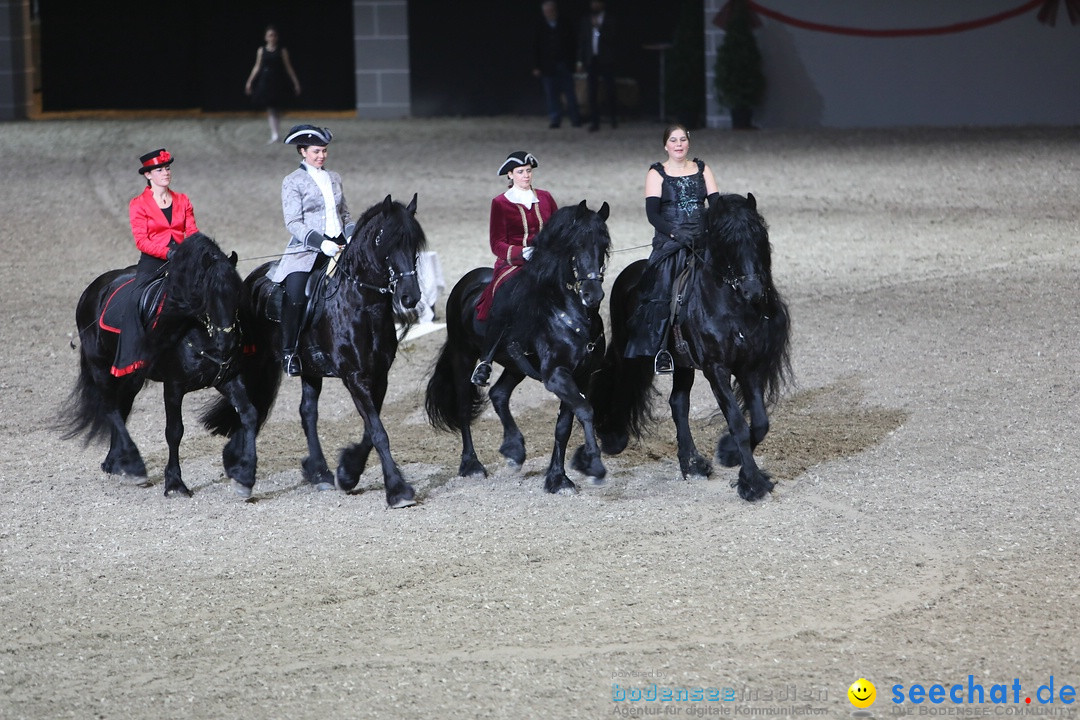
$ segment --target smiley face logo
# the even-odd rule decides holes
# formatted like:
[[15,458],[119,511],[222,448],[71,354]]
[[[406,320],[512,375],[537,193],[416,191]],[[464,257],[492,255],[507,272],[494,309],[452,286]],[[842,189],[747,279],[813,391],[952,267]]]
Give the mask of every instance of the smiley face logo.
[[876,690],[875,686],[864,678],[861,678],[851,685],[848,690],[848,697],[853,706],[862,709],[866,708],[873,704],[876,699]]

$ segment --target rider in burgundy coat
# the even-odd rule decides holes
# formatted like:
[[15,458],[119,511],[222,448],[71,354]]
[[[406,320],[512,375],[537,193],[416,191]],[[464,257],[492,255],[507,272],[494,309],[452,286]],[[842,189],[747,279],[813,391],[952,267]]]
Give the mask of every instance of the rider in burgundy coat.
[[[528,261],[532,254],[535,237],[558,208],[550,192],[532,187],[532,171],[539,165],[532,153],[517,151],[510,154],[500,168],[498,174],[507,176],[509,189],[492,200],[490,213],[489,238],[491,248],[496,257],[492,282],[485,289],[477,305],[477,320],[486,321],[497,291],[508,278]],[[488,330],[480,360],[473,374],[472,383],[486,387],[497,339]]]

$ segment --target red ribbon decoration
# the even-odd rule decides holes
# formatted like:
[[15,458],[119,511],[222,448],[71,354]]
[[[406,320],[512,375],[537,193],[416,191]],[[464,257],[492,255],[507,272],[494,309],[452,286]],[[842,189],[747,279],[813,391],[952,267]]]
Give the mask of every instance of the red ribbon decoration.
[[172,161],[170,153],[163,149],[157,156],[146,161],[141,166],[145,167],[161,165]]
[[[941,35],[962,32],[984,27],[1010,19],[1039,8],[1038,21],[1051,26],[1055,25],[1059,0],[1029,0],[1016,8],[979,19],[935,27],[898,29],[864,29],[822,24],[798,19],[765,7],[754,0],[728,0],[714,18],[713,23],[722,28],[726,26],[729,15],[731,2],[745,1],[751,11],[789,25],[813,31],[852,36],[871,37],[903,37]],[[1080,0],[1063,0],[1071,23],[1075,25],[1080,23]],[[754,16],[754,27],[760,25],[760,20]]]

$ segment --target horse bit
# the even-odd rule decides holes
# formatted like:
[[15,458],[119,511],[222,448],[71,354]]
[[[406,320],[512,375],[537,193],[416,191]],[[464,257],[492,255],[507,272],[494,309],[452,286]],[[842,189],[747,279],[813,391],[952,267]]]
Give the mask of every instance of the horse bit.
[[[196,349],[191,340],[184,343],[194,351],[196,355],[218,364],[218,371],[214,379],[210,384],[216,387],[224,378],[231,366],[235,356],[220,358],[214,356],[202,349]],[[199,318],[208,336],[212,341],[217,334],[226,336],[239,329],[239,317],[235,316],[233,322],[227,326],[221,326],[213,324],[208,314]]]

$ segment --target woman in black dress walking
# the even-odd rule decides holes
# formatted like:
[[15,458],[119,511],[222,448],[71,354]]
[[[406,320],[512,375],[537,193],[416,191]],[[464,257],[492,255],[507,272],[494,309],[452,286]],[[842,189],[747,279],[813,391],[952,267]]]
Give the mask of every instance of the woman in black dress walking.
[[[246,82],[245,91],[257,105],[267,110],[271,135],[267,144],[275,143],[279,137],[279,110],[287,105],[291,97],[300,95],[301,87],[290,61],[287,49],[278,45],[278,32],[274,26],[268,26],[264,35],[265,45],[258,49],[255,64]],[[290,83],[292,91],[290,95]]]

